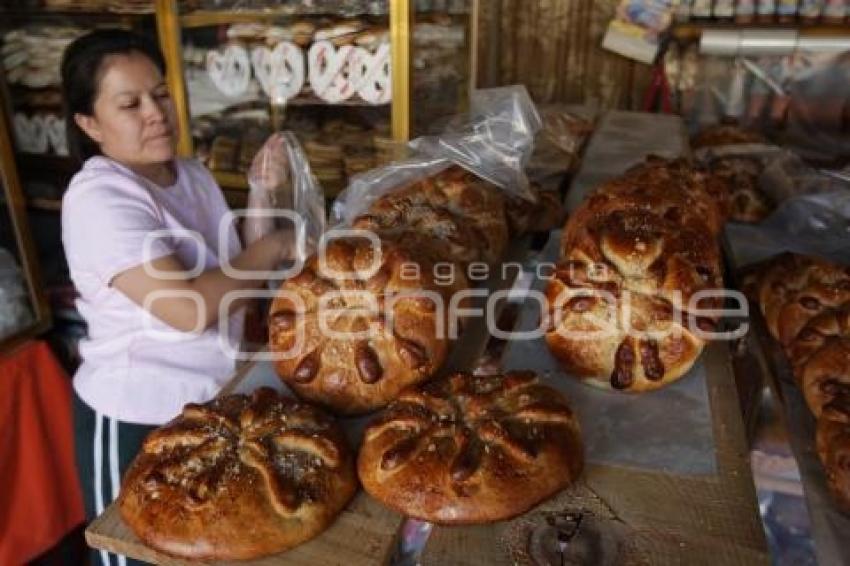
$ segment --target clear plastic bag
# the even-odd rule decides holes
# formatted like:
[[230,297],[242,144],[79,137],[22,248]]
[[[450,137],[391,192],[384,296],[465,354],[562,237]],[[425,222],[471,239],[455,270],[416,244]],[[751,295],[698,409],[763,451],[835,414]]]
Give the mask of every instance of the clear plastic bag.
[[534,199],[525,170],[533,151],[535,137],[542,127],[542,120],[525,87],[521,85],[475,90],[470,98],[470,111],[465,120],[456,120],[442,135],[420,137],[410,142],[411,148],[422,156],[445,159],[460,165],[486,180],[504,189],[509,193],[530,201]]
[[449,167],[451,163],[447,159],[414,157],[409,159],[392,163],[354,176],[347,188],[340,193],[334,201],[331,213],[331,225],[350,226],[355,219],[382,196],[425,177],[435,174]]
[[555,104],[550,104],[537,108],[544,124],[536,138],[533,153],[530,158],[526,171],[530,180],[540,182],[548,180],[553,176],[564,175],[577,164],[581,150],[593,130],[597,109],[592,106],[582,106]]
[[758,226],[735,226],[730,239],[744,250],[738,254],[745,258],[744,264],[756,261],[783,251],[791,251],[803,254],[820,256],[842,263],[850,262],[850,179],[842,179],[841,172],[822,172],[805,165],[800,158],[789,153],[771,163],[763,174],[762,182],[771,194],[782,200],[776,210]]
[[450,122],[443,134],[418,138],[409,143],[414,156],[353,177],[349,185],[335,200],[331,214],[333,225],[348,225],[381,196],[426,177],[434,175],[455,163],[467,169],[479,177],[505,190],[509,195],[537,202],[524,171],[533,150],[535,136],[542,126],[539,115],[525,88],[521,85],[476,91],[473,95],[469,115]]
[[693,106],[682,110],[693,131],[730,117],[738,119],[743,126],[763,132],[783,146],[793,149],[807,159],[828,162],[845,160],[850,153],[850,59],[850,53],[813,52],[800,49],[792,54],[733,59],[705,56],[700,59]]
[[247,245],[274,231],[285,228],[286,219],[280,212],[292,211],[300,221],[296,223],[296,253],[298,261],[304,261],[316,248],[325,230],[326,222],[324,195],[321,187],[313,175],[308,161],[298,141],[292,132],[280,132],[270,136],[255,157],[248,175],[250,190],[244,230]]
[[850,177],[840,171],[819,170],[807,165],[801,157],[790,151],[784,151],[774,156],[767,164],[760,179],[760,187],[776,202],[781,202],[799,196],[818,193],[831,193],[836,192],[840,194],[842,190],[850,191]]

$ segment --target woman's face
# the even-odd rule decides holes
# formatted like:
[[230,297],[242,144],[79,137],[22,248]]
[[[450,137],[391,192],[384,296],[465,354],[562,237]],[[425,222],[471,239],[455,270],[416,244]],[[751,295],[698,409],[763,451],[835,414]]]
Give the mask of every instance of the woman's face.
[[174,156],[174,145],[175,117],[173,104],[164,79],[156,65],[145,55],[134,52],[126,55],[112,55],[105,59],[92,116],[77,114],[75,118],[80,126],[100,147],[103,154],[130,167],[141,167],[169,162]]

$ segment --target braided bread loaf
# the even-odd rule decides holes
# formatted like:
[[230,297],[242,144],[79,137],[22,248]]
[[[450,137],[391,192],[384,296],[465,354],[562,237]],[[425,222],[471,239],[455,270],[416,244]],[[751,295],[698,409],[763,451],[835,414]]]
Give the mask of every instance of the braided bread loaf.
[[690,368],[705,345],[698,332],[715,328],[716,317],[690,315],[690,311],[720,308],[720,297],[696,300],[699,292],[723,288],[717,235],[725,218],[724,186],[706,174],[689,168],[684,162],[652,159],[596,189],[572,215],[564,228],[561,251],[562,260],[546,290],[550,328],[546,335],[546,343],[568,372],[593,384],[636,392],[654,389],[678,379]]
[[711,160],[710,167],[714,174],[726,180],[730,187],[730,219],[740,222],[751,223],[758,223],[768,216],[774,207],[769,197],[761,190],[758,181],[764,167],[761,161],[753,157],[731,155],[716,158]]
[[827,486],[837,505],[844,512],[850,515],[850,424],[843,422],[827,419],[820,419],[817,426],[816,441],[816,447],[819,458],[823,464],[827,482]]
[[730,219],[735,221],[749,223],[761,222],[775,207],[769,198],[761,189],[758,182],[766,163],[752,153],[744,154],[739,150],[725,151],[722,146],[732,146],[744,144],[767,144],[767,140],[757,132],[743,129],[738,126],[729,124],[719,124],[705,129],[692,138],[691,145],[694,150],[708,150],[701,157],[714,174],[728,181],[730,189]]
[[328,527],[354,494],[356,489],[353,457],[337,424],[328,416],[311,406],[280,396],[270,388],[260,388],[250,396],[231,395],[201,405],[187,404],[181,415],[149,435],[124,478],[118,503],[123,519],[144,543],[167,554],[196,559],[249,559],[280,552],[312,538]]
[[376,499],[406,515],[442,524],[480,523],[505,519],[518,515],[572,483],[583,467],[583,450],[576,419],[563,398],[557,391],[540,383],[532,372],[512,372],[505,375],[479,376],[458,373],[420,388],[407,390],[367,428],[358,459],[358,473],[364,488]]
[[770,333],[781,343],[808,406],[817,420],[817,450],[825,470],[828,486],[838,506],[850,514],[850,268],[836,265],[821,259],[791,254],[782,254],[764,266],[756,287],[760,306]]
[[377,251],[366,239],[334,240],[325,249],[323,263],[318,256],[311,257],[300,274],[284,282],[270,308],[269,327],[270,350],[276,354],[275,367],[281,378],[300,396],[344,414],[360,414],[382,407],[396,397],[402,389],[427,379],[441,366],[447,354],[447,320],[451,294],[467,285],[461,273],[450,287],[437,285],[431,266],[415,258],[409,251],[389,242],[383,242]]

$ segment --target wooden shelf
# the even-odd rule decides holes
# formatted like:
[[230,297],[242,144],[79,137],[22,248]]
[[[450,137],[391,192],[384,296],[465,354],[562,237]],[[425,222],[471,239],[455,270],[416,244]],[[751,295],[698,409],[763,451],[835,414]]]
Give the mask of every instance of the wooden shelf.
[[41,198],[32,198],[27,200],[27,206],[32,209],[45,211],[56,212],[61,211],[61,199]]
[[676,24],[671,28],[671,34],[678,40],[698,40],[704,30],[721,30],[738,31],[742,29],[773,30],[797,30],[804,36],[850,36],[850,24],[836,25],[820,24],[792,23],[785,24],[752,22],[745,24],[739,24],[732,21],[707,21],[703,22],[691,22]]
[[80,168],[72,158],[49,154],[33,154],[18,152],[15,157],[18,165],[20,178],[21,176],[22,181],[33,179],[46,180],[54,180],[65,185]]
[[[301,11],[297,12],[278,10],[247,10],[196,10],[180,15],[181,26],[185,28],[193,28],[209,26],[226,25],[237,23],[252,23],[263,22],[268,23],[297,18],[313,17],[327,15],[338,15],[337,13],[319,9],[308,11]],[[469,18],[470,13],[453,13],[424,11],[415,13],[417,17],[447,16],[455,20],[464,20]],[[378,14],[364,13],[349,15],[353,17],[388,18],[390,13]]]
[[40,8],[31,10],[13,9],[0,9],[0,19],[7,21],[13,20],[64,19],[88,19],[133,22],[147,18],[153,20],[155,15],[154,13],[122,13],[103,10],[97,11],[87,10],[61,9]]
[[45,168],[58,169],[68,172],[76,172],[79,168],[73,159],[68,156],[64,156],[53,154],[40,154],[23,152],[17,151],[16,156],[17,160],[23,168]]
[[[197,10],[180,15],[180,25],[185,28],[193,28],[209,26],[226,25],[238,23],[253,23],[262,22],[269,23],[288,19],[327,15],[327,11],[318,10],[311,12],[292,12],[280,10]],[[388,14],[361,14],[367,16],[382,18],[388,18]]]
[[214,170],[212,172],[216,181],[222,189],[239,190],[248,190],[249,187],[245,173],[236,172],[218,171]]
[[320,98],[311,92],[310,94],[300,94],[287,102],[287,106],[328,106],[351,107],[389,108],[390,104],[389,102],[382,104],[373,104],[366,102],[355,96],[345,101],[338,103],[330,103]]

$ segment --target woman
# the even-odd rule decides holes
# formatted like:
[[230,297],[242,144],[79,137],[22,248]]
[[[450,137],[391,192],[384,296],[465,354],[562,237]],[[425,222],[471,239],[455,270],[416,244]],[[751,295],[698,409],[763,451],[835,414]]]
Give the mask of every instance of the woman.
[[[238,344],[241,334],[241,303],[228,301],[233,292],[260,286],[262,281],[229,276],[219,264],[227,259],[234,270],[250,271],[270,270],[287,258],[292,247],[291,233],[275,232],[255,242],[242,251],[234,227],[226,220],[227,206],[212,176],[200,163],[175,157],[175,111],[164,78],[164,61],[156,46],[145,38],[123,30],[99,30],[78,39],[64,53],[61,70],[69,147],[85,163],[71,181],[62,203],[62,235],[71,277],[79,293],[78,309],[89,325],[88,338],[79,345],[83,362],[74,377],[77,455],[88,516],[95,517],[117,496],[122,475],[149,431],[176,416],[187,402],[203,402],[213,397],[235,368],[226,346]],[[93,555],[93,564],[125,564],[127,560],[100,552]]]

